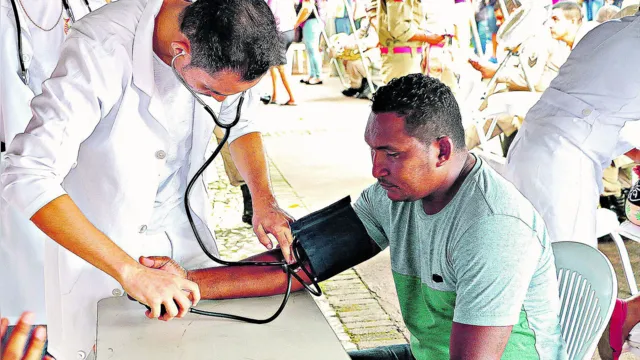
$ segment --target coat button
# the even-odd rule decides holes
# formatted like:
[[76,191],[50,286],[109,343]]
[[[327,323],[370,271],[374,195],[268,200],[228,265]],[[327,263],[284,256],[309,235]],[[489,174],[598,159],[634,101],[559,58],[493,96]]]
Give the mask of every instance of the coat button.
[[147,226],[146,225],[142,225],[141,227],[140,225],[139,232],[139,233],[143,233],[146,232],[147,228]]
[[165,158],[166,156],[166,152],[162,150],[158,150],[155,154],[156,158],[161,160]]
[[27,54],[23,54],[22,59],[25,62],[29,62],[31,60],[31,56]]
[[112,294],[113,296],[117,297],[122,296],[122,292],[121,289],[115,288],[117,289],[113,289]]
[[78,351],[77,354],[77,359],[82,360],[86,358],[86,353],[83,351]]
[[583,110],[582,113],[585,116],[589,116],[592,112],[592,110],[588,108],[587,108]]

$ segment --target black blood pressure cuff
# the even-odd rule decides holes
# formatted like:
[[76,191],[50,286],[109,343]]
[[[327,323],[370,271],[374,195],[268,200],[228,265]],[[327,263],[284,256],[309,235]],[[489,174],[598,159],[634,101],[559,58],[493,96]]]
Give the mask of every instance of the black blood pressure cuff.
[[300,259],[299,264],[309,266],[316,281],[323,281],[371,258],[381,251],[380,247],[369,236],[364,225],[352,207],[350,197],[346,197],[327,207],[312,213],[296,221],[290,225],[294,239],[294,248]]

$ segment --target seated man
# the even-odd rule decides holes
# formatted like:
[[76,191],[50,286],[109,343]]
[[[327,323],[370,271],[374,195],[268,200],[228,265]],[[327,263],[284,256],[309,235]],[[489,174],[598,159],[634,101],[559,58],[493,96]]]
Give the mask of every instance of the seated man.
[[[365,132],[365,139],[371,150],[374,177],[379,181],[366,189],[355,203],[354,221],[361,229],[344,234],[334,250],[335,256],[344,256],[344,248],[357,238],[362,253],[376,253],[390,246],[392,270],[405,323],[412,335],[410,345],[351,352],[352,359],[388,359],[392,353],[400,359],[565,359],[566,355],[558,321],[559,303],[554,259],[543,221],[531,205],[514,187],[466,149],[460,111],[451,90],[439,81],[421,74],[411,74],[393,80],[378,90],[373,97],[372,111]],[[213,299],[272,295],[286,291],[287,276],[277,267],[219,267],[186,272],[173,263],[163,266],[168,258],[142,259],[144,265],[168,270],[191,279],[199,285],[203,299]],[[270,261],[282,259],[279,251],[275,250],[252,258]],[[327,236],[322,240],[336,240]]]
[[[586,34],[589,30],[600,24],[596,22],[583,22],[581,9],[579,5],[573,2],[561,2],[553,5],[550,21],[550,33],[540,33],[525,42],[519,52],[519,57],[524,61],[517,61],[497,78],[497,84],[504,83],[507,91],[530,91],[525,76],[535,91],[540,93],[546,90],[557,74],[560,67],[566,60],[570,52]],[[525,114],[510,114],[498,117],[497,126],[489,138],[492,138],[502,133],[513,138],[515,132],[520,126]],[[496,73],[497,65],[489,63],[482,63],[472,60],[471,64],[482,74],[483,78],[492,78]],[[480,144],[476,128],[469,128],[465,132],[467,145],[470,150]],[[490,120],[484,125],[484,130],[488,131]],[[515,116],[519,118],[514,122]]]
[[[488,89],[487,93],[522,92],[532,92],[540,93],[545,90],[568,55],[568,49],[553,38],[549,32],[541,31],[524,41],[517,50],[516,54],[504,66],[495,80],[495,89]],[[489,139],[503,133],[507,136],[511,136],[517,129],[525,113],[506,113],[498,116],[497,125],[492,134],[487,135]],[[490,79],[496,75],[499,65],[490,62],[477,59],[468,59],[471,66],[481,74],[482,79]],[[470,126],[465,129],[466,143],[470,150],[481,144],[476,126]],[[488,132],[492,119],[488,119],[483,128],[484,133]],[[492,100],[497,101],[497,97],[490,96],[488,100],[490,105]],[[519,4],[512,1],[511,6],[515,6]],[[522,99],[514,99],[514,102],[518,102]],[[527,26],[526,23],[520,26]],[[530,31],[535,32],[535,28]]]

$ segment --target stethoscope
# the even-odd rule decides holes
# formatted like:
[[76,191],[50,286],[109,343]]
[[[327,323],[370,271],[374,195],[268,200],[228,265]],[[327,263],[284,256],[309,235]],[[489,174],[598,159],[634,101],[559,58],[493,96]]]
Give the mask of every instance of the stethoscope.
[[[20,68],[20,77],[25,85],[28,85],[29,81],[29,74],[24,60],[23,59],[23,52],[22,39],[21,34],[22,34],[20,18],[16,4],[15,0],[11,0],[12,7],[16,24],[17,39],[18,51],[18,57]],[[66,11],[72,23],[75,23],[76,20],[72,10],[67,0],[62,0],[63,11]],[[82,0],[90,13],[92,10],[87,0]]]
[[[230,123],[222,123],[213,111],[186,82],[178,72],[175,67],[175,62],[178,57],[186,55],[183,51],[173,57],[171,61],[171,67],[175,75],[181,83],[204,108],[210,115],[217,126],[224,130],[224,136],[212,154],[205,162],[195,174],[188,184],[185,194],[185,199],[184,204],[187,216],[195,237],[204,253],[212,260],[217,263],[226,266],[265,266],[280,267],[288,276],[287,285],[287,289],[281,305],[273,315],[265,319],[254,319],[236,315],[206,311],[190,307],[189,312],[201,315],[237,320],[255,324],[263,324],[268,323],[277,318],[284,309],[291,293],[292,281],[293,278],[300,282],[310,293],[316,296],[320,296],[322,292],[317,282],[317,278],[308,271],[305,266],[301,266],[302,262],[302,256],[298,253],[296,245],[298,240],[294,238],[293,249],[293,253],[297,263],[290,265],[285,262],[258,262],[250,261],[230,262],[218,258],[208,250],[199,234],[192,216],[189,197],[192,188],[196,181],[213,161],[229,138],[231,128],[235,126],[240,121],[241,109],[245,96],[245,92],[243,92],[238,100],[236,115],[234,121]],[[301,269],[311,281],[314,288],[308,286],[297,273]]]

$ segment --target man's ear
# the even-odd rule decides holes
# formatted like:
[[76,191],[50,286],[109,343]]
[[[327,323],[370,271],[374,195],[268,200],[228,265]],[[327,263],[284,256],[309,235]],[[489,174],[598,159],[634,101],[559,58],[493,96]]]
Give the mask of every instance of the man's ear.
[[172,56],[176,56],[181,54],[185,54],[185,55],[190,57],[190,45],[189,41],[185,38],[186,39],[178,41],[174,41],[171,43],[172,51],[173,51]]
[[438,160],[436,164],[437,168],[443,166],[448,162],[452,155],[453,149],[453,144],[451,138],[447,136],[443,136],[436,139],[436,147],[439,152],[438,155]]

